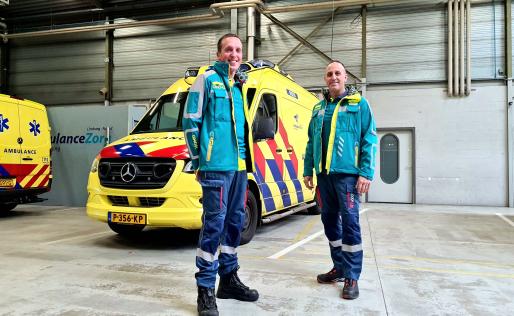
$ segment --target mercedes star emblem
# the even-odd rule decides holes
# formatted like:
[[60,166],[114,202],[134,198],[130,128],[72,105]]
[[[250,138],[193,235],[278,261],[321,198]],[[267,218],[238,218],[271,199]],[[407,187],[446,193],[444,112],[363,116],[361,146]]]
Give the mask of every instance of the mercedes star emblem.
[[132,182],[135,178],[136,177],[137,169],[134,163],[129,162],[129,163],[124,164],[121,169],[120,175],[122,180],[127,183]]

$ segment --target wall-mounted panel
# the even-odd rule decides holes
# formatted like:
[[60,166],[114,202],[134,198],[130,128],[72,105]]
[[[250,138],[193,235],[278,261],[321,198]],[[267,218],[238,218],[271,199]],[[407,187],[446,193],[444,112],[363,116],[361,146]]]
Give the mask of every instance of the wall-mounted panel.
[[472,5],[471,36],[471,53],[472,79],[496,79],[501,78],[505,75],[504,70],[505,51],[504,50],[504,3],[501,1],[493,1],[493,3],[488,3]]

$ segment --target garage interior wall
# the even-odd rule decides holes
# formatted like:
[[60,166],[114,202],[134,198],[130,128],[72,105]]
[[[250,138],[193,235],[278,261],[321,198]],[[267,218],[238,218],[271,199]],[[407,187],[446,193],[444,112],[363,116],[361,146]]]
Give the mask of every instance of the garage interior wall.
[[[511,16],[514,16],[514,0],[512,0],[511,3],[510,12],[511,10]],[[512,73],[514,73],[514,53],[511,57]],[[513,39],[512,43],[514,43],[514,32],[512,35],[512,39]],[[514,29],[514,23],[512,20],[511,23],[511,25]]]
[[[230,30],[230,16],[228,11],[225,18],[203,23],[188,23],[183,25],[155,26],[114,30],[114,101],[143,101],[157,97],[172,82],[182,76],[187,67],[206,64],[215,59],[215,43],[220,35]],[[369,84],[444,81],[446,76],[446,10],[443,4],[395,7],[372,7],[368,8],[367,27],[367,80]],[[96,103],[103,100],[97,91],[103,87],[104,73],[104,32],[97,32],[35,39],[12,40],[10,79],[13,93],[39,100],[47,105],[64,104]],[[472,79],[501,79],[503,74],[503,4],[499,2],[472,5]],[[342,61],[353,74],[361,77],[362,40],[362,19],[358,8],[343,9],[334,15],[332,36],[332,20],[325,24],[309,41],[329,56]],[[256,50],[256,57],[278,62],[298,44],[297,40],[266,18],[261,15],[260,42]],[[321,78],[326,61],[306,47],[302,48],[282,65],[299,83],[308,88],[323,86]],[[322,21],[331,17],[331,10],[279,13],[273,15],[300,35],[305,37]],[[238,32],[244,42],[246,37],[246,9],[238,9]],[[298,3],[294,1],[272,1],[270,7]],[[205,13],[207,9],[189,10],[182,15],[193,15]]]
[[[503,1],[493,1],[472,5],[471,42],[473,90],[470,97],[446,98],[447,20],[446,6],[442,3],[388,7],[369,6],[367,20],[367,95],[374,109],[378,127],[414,127],[416,131],[416,202],[421,203],[479,205],[507,205],[507,162],[506,89],[504,79],[504,26]],[[217,38],[230,30],[230,15],[227,11],[225,18],[209,22],[179,25],[146,27],[115,30],[114,35],[114,102],[139,102],[157,98],[169,84],[182,75],[187,67],[206,64],[215,60],[215,47]],[[10,84],[12,92],[48,105],[103,104],[103,97],[97,93],[104,83],[104,32],[34,39],[11,41]],[[362,40],[362,21],[359,8],[341,9],[334,17],[332,38],[332,21],[328,22],[308,41],[328,55],[343,61],[352,73],[361,76]],[[299,42],[265,17],[260,16],[260,45],[256,45],[256,57],[278,62]],[[305,46],[284,63],[283,67],[298,82],[308,88],[323,87],[322,75],[326,62]],[[331,10],[279,13],[273,15],[299,34],[305,36],[331,15]],[[245,42],[246,36],[246,9],[238,9],[238,33]],[[477,179],[495,180],[500,183],[495,188],[477,185]],[[314,1],[271,1],[268,6],[279,6]],[[206,13],[207,9],[187,11],[185,16]]]
[[[342,61],[350,72],[361,78],[361,67],[362,27],[360,15],[360,9],[343,9],[334,15],[333,36],[332,41],[332,20],[327,23],[315,34],[306,40],[333,59]],[[303,46],[297,53],[291,56],[282,66],[298,83],[307,88],[319,87],[323,81],[323,74],[327,61],[307,47]],[[262,15],[261,20],[261,44],[256,52],[258,57],[277,63],[297,45],[298,41],[285,31]],[[323,21],[332,16],[332,10],[323,10],[321,11],[310,11],[272,14],[278,19],[304,38],[310,33]],[[280,1],[280,5],[292,4],[294,1]]]
[[95,32],[93,33],[83,33],[54,37],[48,37],[12,40],[11,42],[9,83],[11,88],[11,94],[15,94],[25,98],[35,100],[46,105],[76,104],[85,103],[103,103],[103,97],[97,92],[103,87],[104,77],[104,32]]
[[416,171],[416,203],[427,204],[506,206],[508,202],[507,143],[507,128],[505,99],[506,93],[505,84],[491,84],[475,85],[470,96],[465,98],[449,98],[446,94],[446,88],[421,86],[372,87],[368,88],[367,97],[372,105],[378,128],[415,127],[416,145],[415,155]]
[[[182,25],[162,26],[154,26],[135,28],[119,29],[114,31],[114,96],[113,101],[126,101],[156,99],[172,83],[183,76],[187,68],[193,66],[201,66],[210,64],[216,60],[216,48],[218,37],[230,31],[230,15],[228,11],[224,18],[203,23],[190,23]],[[238,15],[239,25],[246,26],[246,15],[243,9]],[[205,14],[205,9],[188,11],[188,15]],[[238,29],[245,46],[246,27]]]

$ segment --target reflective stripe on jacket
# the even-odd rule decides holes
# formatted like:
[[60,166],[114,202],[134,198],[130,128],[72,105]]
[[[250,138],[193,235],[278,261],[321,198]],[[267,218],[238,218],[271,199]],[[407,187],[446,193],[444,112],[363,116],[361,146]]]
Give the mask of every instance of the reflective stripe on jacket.
[[372,112],[367,100],[358,93],[345,96],[337,105],[332,116],[330,134],[327,149],[327,159],[325,167],[321,166],[322,162],[322,126],[327,100],[322,100],[314,107],[308,131],[309,138],[306,149],[304,165],[304,176],[313,176],[313,168],[317,175],[326,169],[330,173],[343,173],[360,175],[372,181],[374,175],[377,140],[376,127]]
[[205,73],[199,75],[191,87],[186,102],[182,122],[187,147],[188,147],[194,170],[211,171],[237,171],[239,154],[233,110],[235,106],[243,107],[245,116],[246,171],[254,172],[252,137],[251,132],[249,132],[248,113],[242,94],[240,86],[235,84],[231,89],[229,84],[228,71],[229,67],[228,63],[217,61],[214,65],[208,68]]

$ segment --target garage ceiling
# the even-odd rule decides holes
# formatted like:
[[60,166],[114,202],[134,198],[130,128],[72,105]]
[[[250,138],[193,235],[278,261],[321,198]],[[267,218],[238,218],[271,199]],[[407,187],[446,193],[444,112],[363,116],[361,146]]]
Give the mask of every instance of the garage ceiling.
[[148,0],[144,1],[132,0],[10,0],[10,5],[0,7],[0,16],[6,24],[10,33],[48,29],[63,26],[96,24],[104,22],[107,17],[112,20],[118,18],[127,18],[139,20],[178,16],[184,11],[189,9],[207,7],[212,3],[221,1],[203,0]]

